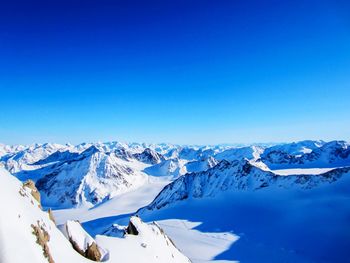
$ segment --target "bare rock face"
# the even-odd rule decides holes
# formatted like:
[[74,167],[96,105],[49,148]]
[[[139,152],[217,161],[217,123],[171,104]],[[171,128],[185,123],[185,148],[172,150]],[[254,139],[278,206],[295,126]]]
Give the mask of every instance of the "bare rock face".
[[39,204],[41,204],[41,200],[40,193],[36,187],[34,182],[31,180],[27,180],[27,181],[23,183],[23,187],[27,187],[31,189],[31,195],[37,200]]
[[87,258],[94,261],[100,262],[102,257],[101,253],[96,243],[94,242],[87,244],[87,247],[85,248],[80,245],[75,239],[75,237],[71,236],[70,235],[69,240],[73,247],[78,253]]
[[75,242],[73,238],[68,239],[71,243],[73,247],[78,253],[87,258],[94,261],[100,262],[102,257],[101,252],[100,252],[98,247],[95,242],[94,242],[89,245],[88,246],[86,250],[83,250],[79,245],[77,242]]
[[94,242],[91,244],[90,244],[85,252],[85,257],[87,257],[89,259],[96,261],[100,261],[102,257],[101,253],[96,243]]
[[126,233],[132,235],[138,235],[139,233],[137,229],[133,223],[132,223],[130,219],[127,229],[126,227]]

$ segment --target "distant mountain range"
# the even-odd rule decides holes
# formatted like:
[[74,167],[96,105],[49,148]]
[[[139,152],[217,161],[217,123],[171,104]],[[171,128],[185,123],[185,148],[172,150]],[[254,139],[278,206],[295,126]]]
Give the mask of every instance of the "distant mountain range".
[[[26,247],[25,251],[33,262],[69,262],[70,258],[77,262],[99,261],[118,262],[143,262],[211,262],[219,259],[229,263],[236,258],[245,262],[328,262],[344,262],[349,242],[349,235],[346,230],[350,213],[349,199],[350,165],[350,143],[343,141],[328,141],[309,141],[271,145],[260,144],[247,146],[226,145],[204,146],[108,142],[110,143],[86,143],[78,145],[38,144],[29,146],[19,145],[0,145],[0,181],[3,186],[1,207],[0,230],[9,238],[4,241],[6,251],[15,246]],[[3,262],[22,262],[25,258],[19,253],[7,253]],[[57,229],[53,215],[57,215]]]
[[[242,177],[244,173],[250,181],[258,181],[257,175],[262,181],[260,188],[271,184],[272,180],[277,182],[284,181],[282,177],[274,175],[273,171],[277,169],[304,168],[333,168],[350,166],[350,150],[349,143],[342,141],[328,141],[309,141],[281,144],[270,146],[256,145],[240,147],[224,145],[208,146],[184,146],[169,144],[152,144],[111,142],[107,143],[86,143],[74,146],[69,144],[64,145],[47,143],[28,146],[18,145],[12,146],[0,145],[0,164],[22,181],[32,178],[42,195],[42,202],[44,206],[65,208],[83,205],[94,205],[131,190],[136,189],[144,184],[149,176],[167,176],[175,179],[179,177],[178,181],[174,182],[174,186],[181,181],[189,188],[190,178],[201,178],[201,184],[212,184],[211,174],[218,176],[222,184],[217,188],[240,188],[249,187],[247,182],[239,181],[237,176]],[[204,195],[211,194],[207,187],[197,188]],[[224,180],[223,175],[219,175],[217,171],[231,175]],[[244,169],[248,169],[253,175],[247,173]],[[206,175],[208,182],[203,181]],[[194,196],[199,195],[194,192]]]

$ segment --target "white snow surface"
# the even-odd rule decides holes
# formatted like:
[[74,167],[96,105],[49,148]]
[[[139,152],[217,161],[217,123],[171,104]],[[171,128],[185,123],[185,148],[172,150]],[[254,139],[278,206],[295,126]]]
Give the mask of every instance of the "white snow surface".
[[162,231],[158,225],[154,223],[148,224],[144,223],[137,217],[131,217],[130,221],[136,228],[138,232],[138,235],[131,235],[127,234],[122,238],[117,238],[98,235],[96,237],[97,242],[108,249],[112,250],[118,247],[119,253],[110,254],[110,260],[116,262],[159,262],[166,263],[170,262],[183,263],[190,263],[190,260],[177,249],[167,235]]
[[[168,246],[167,237],[162,235],[158,225],[169,235],[179,249],[195,263],[214,262],[268,262],[329,263],[346,262],[350,238],[348,223],[350,216],[349,178],[350,154],[349,143],[341,141],[326,142],[320,141],[303,141],[295,143],[274,145],[248,145],[182,146],[170,144],[150,144],[113,142],[103,143],[86,143],[75,146],[50,144],[26,146],[14,146],[0,145],[0,165],[13,172],[20,180],[33,179],[41,191],[45,208],[52,205],[57,224],[64,224],[68,220],[79,220],[84,227],[74,232],[78,238],[91,241],[92,236],[108,255],[108,262],[172,262],[173,256],[181,262],[187,262],[185,256],[177,256],[176,247]],[[27,189],[26,197],[16,194],[19,190],[10,191],[11,185],[1,174],[9,175],[2,170],[0,174],[2,189],[1,200],[15,200],[13,205],[0,201],[1,211],[10,211],[0,215],[0,229],[1,241],[13,232],[22,242],[20,247],[27,247],[22,251],[33,257],[33,262],[45,262],[41,249],[32,237],[30,225],[25,227],[22,222],[35,222],[39,219],[50,232],[53,256],[59,253],[56,262],[85,262],[84,258],[74,251],[63,235],[52,224],[46,213],[37,208]],[[0,262],[24,262],[20,255],[14,255],[17,238],[5,244]],[[123,238],[122,229],[127,226],[130,218],[136,211],[147,224],[132,218],[144,234],[137,236],[128,235]],[[22,185],[13,177],[14,184],[18,189]],[[19,210],[22,220],[17,219]],[[18,229],[13,223],[18,221]]]
[[152,166],[148,167],[144,170],[147,174],[155,176],[170,176],[177,177],[187,173],[186,167],[185,166],[187,162],[186,160],[181,160],[177,158],[173,158],[175,159],[171,159],[165,160],[159,163]]
[[[338,180],[331,182],[325,182],[311,188],[297,187],[290,188],[266,187],[256,191],[218,191],[215,196],[192,197],[172,202],[167,206],[156,209],[150,204],[149,208],[138,211],[139,216],[148,222],[156,221],[176,243],[179,249],[195,263],[212,262],[268,262],[272,263],[287,262],[299,262],[303,263],[322,262],[346,262],[350,240],[350,234],[348,230],[348,219],[350,215],[349,194],[350,172],[345,169],[340,171]],[[83,225],[94,234],[102,232],[113,224],[126,225],[129,218],[121,215],[113,218],[102,218],[95,221],[87,222]]]
[[84,222],[94,220],[100,218],[109,217],[117,215],[124,215],[133,213],[141,207],[145,206],[151,202],[163,188],[166,185],[171,182],[171,178],[165,177],[154,177],[150,176],[145,184],[139,188],[119,195],[96,206],[92,207],[84,207],[65,209],[53,210],[53,211],[57,224],[62,224],[69,220],[79,220],[80,222]]
[[320,174],[325,173],[334,169],[336,168],[294,168],[291,169],[285,169],[275,170],[271,170],[272,172],[278,175],[298,175],[307,174],[316,175]]
[[[28,262],[41,263],[48,262],[43,253],[41,246],[37,244],[35,235],[33,235],[31,224],[40,226],[47,231],[50,237],[48,244],[49,250],[52,257],[56,263],[91,262],[73,249],[71,244],[64,235],[49,218],[48,213],[41,210],[36,200],[31,196],[30,189],[22,187],[22,183],[2,168],[0,168],[0,184],[3,188],[0,192],[0,208],[2,212],[0,218],[0,239],[1,245],[0,262],[9,263]],[[116,263],[123,262],[137,263],[140,262],[160,262],[164,263],[169,262],[179,263],[190,262],[172,243],[163,231],[155,224],[149,224],[144,223],[138,218],[132,217],[131,220],[139,232],[138,236],[127,235],[123,238],[114,238],[97,236],[96,242],[105,257],[106,262]],[[65,226],[66,234],[79,244],[79,247],[85,248],[94,241],[92,237],[86,233],[78,222],[74,221],[68,221]]]
[[0,183],[1,187],[0,196],[1,201],[0,204],[1,213],[0,218],[0,241],[1,245],[0,262],[9,263],[28,262],[29,258],[32,263],[38,262],[47,263],[47,259],[44,257],[42,248],[36,242],[36,238],[33,234],[32,224],[35,225],[39,224],[47,231],[50,236],[50,240],[48,244],[50,252],[56,263],[63,262],[90,262],[75,251],[62,233],[58,230],[53,222],[49,218],[48,214],[40,209],[36,200],[32,197],[28,188],[23,189],[20,182],[6,171],[0,168]]
[[[80,221],[72,220],[68,220],[61,228],[62,233],[63,233],[68,240],[70,240],[74,241],[81,251],[86,251],[90,245],[91,246],[94,242],[95,244],[97,242],[84,230],[79,222]],[[98,248],[101,254],[101,261],[105,261],[106,260],[108,256],[108,252],[104,249],[102,247],[98,246]]]
[[45,167],[45,172],[47,175],[38,180],[36,184],[42,195],[42,202],[45,207],[49,207],[68,208],[74,206],[90,206],[102,202],[106,199],[110,199],[121,194],[137,189],[147,182],[148,176],[141,171],[145,165],[135,160],[126,161],[116,157],[113,153],[109,154],[98,151],[87,154],[80,159],[53,165],[53,167]]

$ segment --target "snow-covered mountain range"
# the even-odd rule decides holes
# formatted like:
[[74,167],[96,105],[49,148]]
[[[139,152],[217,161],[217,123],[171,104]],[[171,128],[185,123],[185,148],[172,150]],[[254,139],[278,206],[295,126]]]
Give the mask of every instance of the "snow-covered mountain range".
[[[231,262],[235,259],[245,259],[249,262],[262,262],[248,254],[250,246],[259,256],[268,255],[268,262],[340,262],[345,252],[341,246],[336,249],[320,243],[321,247],[336,252],[338,256],[325,256],[323,261],[316,255],[316,250],[302,251],[301,245],[279,237],[277,232],[272,236],[286,247],[281,248],[271,239],[262,240],[259,232],[249,218],[262,213],[265,226],[261,230],[261,235],[270,235],[269,230],[275,213],[279,219],[277,226],[289,225],[291,229],[300,227],[309,235],[305,240],[325,235],[335,243],[342,242],[347,244],[348,234],[340,234],[339,229],[350,215],[350,206],[343,202],[350,197],[347,190],[350,172],[350,143],[343,141],[328,141],[307,141],[270,145],[219,145],[209,146],[110,142],[106,143],[85,143],[77,145],[65,144],[6,145],[0,144],[0,164],[2,185],[15,189],[5,194],[17,200],[17,209],[28,215],[28,222],[41,221],[40,225],[33,224],[38,233],[49,233],[53,241],[46,241],[43,246],[49,248],[57,262],[63,262],[64,255],[70,255],[69,244],[82,255],[88,255],[112,262],[117,261],[113,247],[118,246],[125,251],[140,251],[134,255],[120,254],[125,262],[139,262],[139,255],[148,258],[148,262],[170,262],[169,255],[174,262],[188,262],[188,257],[194,262],[210,262],[215,259]],[[44,210],[51,208],[61,231],[57,230],[46,218],[45,212],[22,207],[15,192],[19,186],[24,196],[29,196],[30,191],[19,183],[31,180],[40,194],[40,205]],[[319,228],[308,231],[306,227],[312,228],[311,217],[313,222],[316,214],[335,223],[330,233]],[[68,250],[61,257],[56,255],[55,244],[60,244]],[[148,222],[156,221],[160,223],[145,224],[137,217],[129,218],[136,213]],[[243,246],[238,252],[230,248],[236,241]],[[292,209],[303,211],[296,220]],[[138,238],[124,235],[137,230]],[[292,237],[297,234],[285,230],[283,235]],[[197,228],[197,222],[201,222],[207,227]],[[15,262],[10,255],[6,262]],[[36,254],[37,263],[43,259]],[[311,202],[316,204],[312,208],[307,205]],[[33,246],[26,236],[29,248]],[[219,218],[219,214],[225,214],[226,218]],[[170,233],[170,238],[161,230]],[[282,218],[284,209],[287,216]],[[256,229],[256,233],[252,233],[250,229]],[[30,196],[27,202],[33,202]],[[21,231],[29,230],[25,226]],[[249,238],[243,233],[249,233]],[[68,246],[63,244],[68,240]]]
[[230,162],[223,160],[217,165],[205,171],[187,174],[179,178],[165,187],[154,200],[151,204],[147,206],[147,209],[159,209],[165,206],[170,205],[188,198],[195,198],[214,197],[223,192],[229,191],[233,192],[244,191],[254,191],[266,188],[283,188],[287,189],[291,188],[310,189],[322,185],[333,183],[350,172],[350,167],[337,168],[321,174],[315,175],[311,174],[282,176],[277,175],[270,171],[265,171],[246,160],[242,161],[237,160]]
[[25,262],[47,262],[51,263],[68,262],[90,262],[94,261],[121,262],[159,262],[190,263],[189,259],[180,252],[160,227],[155,224],[146,224],[136,217],[130,217],[129,228],[125,228],[123,235],[117,240],[100,236],[96,240],[86,232],[78,221],[69,221],[57,228],[54,219],[51,214],[41,210],[40,202],[33,195],[32,190],[15,178],[2,168],[0,168],[0,183],[2,187],[0,209],[1,209],[0,232],[1,247],[0,262],[8,263]]
[[113,197],[138,188],[145,184],[150,176],[168,176],[174,179],[185,174],[202,172],[217,166],[214,170],[219,169],[227,162],[234,162],[246,160],[265,170],[296,168],[336,168],[350,165],[350,150],[349,143],[342,141],[325,142],[321,141],[303,141],[299,142],[275,145],[271,147],[256,145],[241,147],[223,145],[211,146],[182,146],[170,144],[149,144],[110,142],[106,143],[86,143],[74,146],[70,144],[37,144],[29,146],[18,145],[14,146],[0,145],[0,164],[22,181],[29,179],[34,180],[39,190],[42,194],[42,201],[44,206],[65,208],[83,205],[95,205]]

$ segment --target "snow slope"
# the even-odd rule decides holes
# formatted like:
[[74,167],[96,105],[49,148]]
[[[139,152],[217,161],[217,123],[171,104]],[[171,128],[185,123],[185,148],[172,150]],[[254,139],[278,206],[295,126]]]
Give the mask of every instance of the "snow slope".
[[204,171],[216,165],[217,161],[215,158],[210,156],[210,157],[192,161],[189,161],[184,159],[174,158],[165,160],[159,163],[152,166],[148,167],[144,170],[147,174],[155,176],[172,176],[174,179],[187,173],[195,172]]
[[42,194],[43,206],[60,207],[65,208],[74,206],[91,205],[99,203],[106,199],[109,199],[117,195],[137,188],[141,186],[147,181],[147,177],[144,173],[132,168],[133,163],[136,166],[140,164],[133,162],[127,162],[119,158],[113,153],[107,154],[92,146],[86,150],[75,159],[61,162],[50,167],[45,167],[45,175],[36,182],[36,186]]
[[284,169],[276,170],[272,170],[272,172],[278,175],[294,175],[311,174],[315,175],[319,174],[322,174],[332,170],[336,168],[293,168],[290,169]]
[[212,197],[224,191],[252,191],[261,189],[267,187],[288,188],[299,188],[306,189],[315,187],[322,184],[332,183],[337,180],[346,172],[350,170],[350,168],[339,168],[317,176],[313,175],[298,175],[280,176],[268,171],[263,170],[255,166],[246,160],[229,162],[224,160],[209,170],[197,173],[186,174],[165,187],[147,208],[150,209],[157,209],[191,197],[197,198],[206,197]]
[[[0,208],[2,212],[0,218],[0,239],[1,245],[0,262],[8,263],[27,262],[48,262],[48,257],[53,262],[59,263],[76,262],[91,262],[74,250],[67,238],[73,241],[83,250],[95,242],[92,237],[83,230],[78,222],[73,221],[69,221],[65,224],[64,231],[67,239],[51,220],[48,214],[40,209],[40,204],[31,196],[31,189],[25,187],[14,177],[2,168],[0,168],[0,183],[2,187],[2,191],[0,191]],[[117,262],[128,262],[132,263],[141,262],[162,262],[186,263],[190,262],[187,257],[182,254],[164,232],[155,224],[149,224],[143,223],[139,218],[131,217],[131,221],[138,231],[138,235],[126,235],[122,238],[114,238],[101,236],[97,236],[96,243],[102,253],[102,259],[112,263]],[[42,237],[45,241],[44,245],[47,256],[46,258],[43,252],[43,248],[37,242],[37,238],[33,233],[33,226],[37,226],[42,232]]]
[[185,165],[187,161],[178,159],[179,158],[173,158],[175,159],[171,159],[165,160],[152,166],[148,167],[143,171],[147,173],[147,174],[155,176],[170,176],[177,177],[187,173],[187,171]]
[[[126,262],[143,258],[171,262],[168,256],[175,253],[173,247],[168,247],[169,240],[161,235],[161,231],[157,225],[137,222],[149,234],[138,236],[124,236],[123,232],[132,214],[137,211],[144,222],[156,222],[194,263],[213,262],[284,262],[321,263],[346,262],[350,236],[348,221],[350,217],[349,197],[349,144],[341,141],[326,142],[318,141],[304,141],[296,143],[271,146],[182,146],[167,144],[146,144],[114,142],[56,146],[43,145],[25,146],[11,146],[0,145],[0,162],[8,169],[12,169],[21,180],[33,178],[42,194],[44,206],[53,206],[57,224],[63,224],[68,220],[80,220],[89,234],[96,237],[97,244],[108,252],[109,262],[123,258]],[[76,262],[84,262],[85,258],[78,255]],[[0,215],[0,220],[9,218]],[[159,254],[155,253],[159,249],[163,251]],[[33,248],[30,242],[26,246]]]
[[[157,220],[171,236],[181,249],[195,262],[204,262],[214,260],[238,260],[242,262],[333,262],[347,262],[348,248],[350,244],[350,234],[348,220],[350,213],[350,194],[348,190],[350,186],[350,168],[339,168],[320,175],[304,175],[279,177],[282,181],[271,181],[268,186],[256,189],[257,183],[246,184],[246,177],[241,185],[238,181],[230,190],[222,188],[224,179],[215,184],[207,177],[208,188],[203,181],[186,180],[187,175],[177,180],[188,184],[184,188],[176,186],[176,181],[164,189],[152,203],[147,207],[138,211],[139,215],[147,221]],[[209,259],[203,255],[208,249],[205,245],[196,254],[186,249],[199,242],[193,233],[193,229],[203,236],[208,236],[208,233],[216,232],[219,239],[217,244],[223,244],[226,237],[233,233],[240,238],[226,243],[229,247]],[[254,180],[261,181],[253,167],[250,172]],[[199,222],[195,228],[189,226],[187,230],[182,226],[184,222],[188,225]],[[216,173],[212,172],[210,177],[215,178]],[[204,177],[203,173],[199,173],[198,177]],[[215,248],[215,243],[209,247]],[[182,193],[185,188],[187,193]]]
[[234,148],[226,150],[215,155],[215,159],[220,160],[218,161],[225,160],[229,161],[247,159],[249,160],[258,159],[263,151],[263,147],[253,146],[250,146],[246,147]]
[[334,141],[326,143],[322,141],[302,141],[295,143],[275,145],[271,147],[249,146],[239,148],[232,146],[179,146],[168,144],[147,144],[112,142],[104,143],[86,143],[75,146],[69,145],[47,144],[27,146],[11,146],[1,145],[2,156],[0,161],[9,171],[16,171],[15,175],[23,181],[30,179],[34,180],[42,194],[44,206],[53,206],[59,208],[86,205],[90,206],[103,202],[120,194],[137,189],[147,182],[147,175],[154,176],[171,176],[175,178],[190,172],[196,172],[205,171],[217,164],[217,160],[224,160],[233,161],[247,159],[264,170],[279,170],[275,173],[290,173],[284,169],[332,168],[350,166],[350,150],[348,143],[341,141]]
[[[195,262],[223,261],[258,262],[303,262],[307,263],[316,262],[330,263],[339,262],[347,262],[350,239],[350,233],[348,225],[348,219],[350,215],[350,206],[348,201],[350,197],[348,189],[350,184],[349,178],[350,174],[347,172],[347,179],[344,175],[339,181],[310,189],[273,189],[265,188],[258,191],[220,192],[214,197],[190,198],[159,209],[140,211],[139,215],[147,221],[156,220],[174,240],[183,251]],[[203,245],[195,252],[191,252],[193,246],[200,245],[200,240],[211,242],[209,246]],[[196,227],[191,227],[194,222],[198,222]],[[211,248],[214,254],[208,255]],[[216,248],[216,246],[222,246],[221,250]],[[216,233],[217,241],[213,238]],[[225,244],[226,248],[222,249]]]
[[33,229],[30,225],[39,226],[46,230],[50,237],[48,244],[49,250],[52,257],[57,263],[62,262],[90,262],[73,250],[70,243],[66,239],[62,233],[58,230],[53,222],[49,218],[48,214],[40,209],[36,200],[32,197],[28,188],[23,188],[20,182],[6,171],[0,168],[0,183],[1,187],[0,196],[1,201],[0,204],[1,213],[0,218],[0,237],[1,247],[0,262],[9,263],[28,262],[28,258],[32,263],[41,262],[48,262],[47,258],[44,257],[43,250],[39,244],[37,244],[35,235],[33,235]]
[[215,166],[218,162],[214,157],[210,156],[211,157],[201,159],[197,161],[194,161],[186,163],[186,168],[187,172],[191,173],[192,172],[196,172],[205,171]]
[[24,169],[31,169],[27,166],[47,157],[58,150],[65,148],[69,148],[69,146],[67,145],[53,144],[47,143],[45,144],[37,144],[29,146],[20,146],[8,147],[8,153],[0,157],[0,162],[4,164],[5,167],[9,172],[14,173],[18,172]]
[[[350,234],[348,226],[348,219],[350,215],[350,194],[348,190],[350,183],[350,168],[338,168],[319,175],[299,175],[279,176],[267,171],[262,170],[247,161],[238,161],[232,162],[222,161],[216,166],[205,172],[195,173],[184,175],[165,187],[152,203],[136,213],[146,222],[156,221],[167,232],[177,245],[195,263],[212,262],[231,262],[235,261],[246,262],[300,262],[304,263],[319,262],[346,262],[347,254],[347,248],[350,244]],[[102,218],[85,223],[84,227],[94,235],[111,229],[112,224],[123,225],[127,224],[128,217],[124,215],[115,215],[114,217]]]
[[53,211],[57,224],[62,224],[69,220],[79,220],[80,222],[84,222],[106,217],[109,217],[117,215],[128,215],[133,213],[141,207],[148,205],[164,187],[171,182],[170,178],[164,177],[155,177],[149,176],[147,182],[139,188],[119,195],[112,198],[93,207],[85,207],[55,210]]
[[110,250],[117,248],[121,252],[117,254],[115,253],[110,255],[110,260],[117,262],[157,262],[168,263],[172,262],[181,263],[190,263],[190,260],[179,251],[174,244],[158,225],[154,223],[150,224],[143,223],[138,217],[133,217],[129,220],[136,229],[138,233],[137,235],[127,234],[122,238],[117,238],[102,236],[100,235],[96,237],[98,243]]

